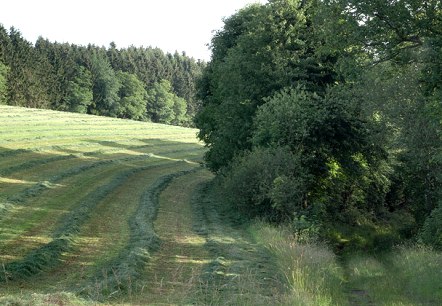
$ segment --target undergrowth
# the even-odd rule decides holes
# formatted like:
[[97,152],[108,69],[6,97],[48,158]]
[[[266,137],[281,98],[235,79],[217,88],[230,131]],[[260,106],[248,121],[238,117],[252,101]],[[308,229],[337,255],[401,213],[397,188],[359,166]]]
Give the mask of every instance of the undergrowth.
[[283,275],[286,281],[287,291],[281,299],[283,304],[292,305],[341,305],[346,304],[346,297],[342,290],[342,286],[344,281],[344,275],[343,270],[339,264],[336,255],[326,246],[318,242],[297,238],[288,228],[280,227],[275,227],[262,222],[257,222],[252,225],[250,229],[257,241],[268,249],[273,254],[278,265],[278,272]]

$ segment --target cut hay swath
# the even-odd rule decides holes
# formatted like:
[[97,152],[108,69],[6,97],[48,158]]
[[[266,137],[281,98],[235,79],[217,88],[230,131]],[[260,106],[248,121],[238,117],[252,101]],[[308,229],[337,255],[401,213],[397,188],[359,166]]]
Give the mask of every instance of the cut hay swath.
[[[137,274],[141,273],[147,260],[146,254],[157,246],[159,241],[154,232],[152,226],[159,194],[175,177],[182,176],[201,169],[200,164],[204,148],[196,139],[196,130],[158,124],[51,111],[0,106],[0,284],[11,289],[19,280],[27,287],[37,291],[47,286],[53,286],[64,277],[62,291],[82,287],[77,280],[84,280],[83,289],[106,268],[109,275],[117,271],[118,275],[108,276],[117,279],[127,274],[135,279]],[[106,208],[108,203],[124,207],[128,214],[107,214],[110,219],[100,220],[100,209]],[[98,231],[111,223],[119,224],[120,235]],[[130,200],[124,203],[112,203],[114,197],[126,191],[130,194],[124,196]],[[74,282],[66,281],[66,273],[77,273],[80,269],[82,273],[81,279],[73,276]],[[143,188],[134,192],[131,187],[135,178]],[[98,228],[97,232],[85,232],[85,228]],[[106,286],[117,286],[117,282],[107,281]],[[64,197],[71,190],[75,190],[75,196]],[[88,250],[83,259],[79,250]],[[41,280],[40,285],[35,284],[35,280]],[[120,218],[127,218],[123,223]]]
[[196,138],[196,130],[182,127],[45,110],[30,109],[0,105],[0,304],[51,305],[105,304],[114,303],[143,305],[154,304],[242,304],[265,305],[274,300],[275,284],[270,276],[274,268],[263,249],[255,243],[245,229],[232,227],[225,217],[218,215],[216,203],[205,197],[206,186],[213,176],[201,166],[205,148]]

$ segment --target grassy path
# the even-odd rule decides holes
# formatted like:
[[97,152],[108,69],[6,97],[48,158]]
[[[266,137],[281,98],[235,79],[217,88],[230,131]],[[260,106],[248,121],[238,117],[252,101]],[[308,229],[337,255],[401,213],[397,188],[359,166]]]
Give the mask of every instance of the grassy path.
[[204,246],[206,240],[193,231],[192,199],[191,195],[193,190],[200,184],[210,179],[211,175],[205,171],[200,171],[181,177],[173,181],[161,195],[159,201],[158,215],[154,223],[155,231],[162,241],[159,249],[150,260],[142,280],[146,284],[144,294],[135,299],[134,303],[145,304],[180,304],[189,298],[189,291],[194,290],[198,287],[204,263],[210,262],[209,252]]
[[205,171],[200,171],[176,179],[161,193],[157,217],[154,223],[155,231],[161,240],[161,246],[151,257],[144,274],[141,278],[137,287],[131,291],[130,302],[139,305],[181,305],[186,304],[209,305],[270,305],[276,303],[273,294],[282,290],[280,282],[273,275],[275,267],[269,254],[264,248],[256,244],[246,229],[233,226],[228,217],[220,214],[215,203],[203,196],[204,188],[213,175]]
[[204,266],[203,285],[200,290],[201,292],[202,304],[219,305],[276,305],[280,302],[276,298],[284,290],[282,282],[279,278],[276,265],[274,259],[266,249],[255,242],[246,225],[237,225],[232,219],[232,214],[222,210],[220,203],[221,199],[216,199],[207,192],[206,187],[202,185],[199,191],[199,195],[194,201],[194,213],[197,221],[194,227],[206,241],[205,246],[211,256],[211,261]]

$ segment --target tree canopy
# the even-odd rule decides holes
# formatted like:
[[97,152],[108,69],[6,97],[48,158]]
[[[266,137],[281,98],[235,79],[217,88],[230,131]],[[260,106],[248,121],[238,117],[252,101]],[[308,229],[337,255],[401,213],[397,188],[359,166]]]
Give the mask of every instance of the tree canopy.
[[169,91],[180,98],[173,110],[175,118],[167,123],[185,125],[193,125],[192,120],[200,104],[196,96],[196,82],[199,78],[205,63],[178,53],[166,54],[157,48],[131,47],[124,49],[118,49],[114,42],[107,48],[92,45],[81,46],[65,43],[54,43],[40,37],[34,44],[25,40],[15,28],[7,30],[0,25],[0,103],[29,107],[46,108],[139,120],[157,120],[149,116],[154,112],[147,108],[147,93],[155,89],[156,84],[166,79],[170,84]]
[[225,192],[227,201],[247,214],[278,220],[295,220],[301,216],[310,222],[321,224],[327,237],[335,239],[337,223],[352,226],[363,225],[375,229],[386,223],[391,225],[390,236],[413,237],[425,224],[425,238],[436,227],[434,219],[442,202],[442,93],[442,24],[442,8],[439,0],[363,1],[343,0],[323,1],[271,0],[266,4],[248,6],[225,20],[224,28],[216,33],[212,40],[212,60],[204,70],[199,89],[202,106],[195,121],[200,130],[199,136],[207,145],[206,163],[219,177],[218,183]]

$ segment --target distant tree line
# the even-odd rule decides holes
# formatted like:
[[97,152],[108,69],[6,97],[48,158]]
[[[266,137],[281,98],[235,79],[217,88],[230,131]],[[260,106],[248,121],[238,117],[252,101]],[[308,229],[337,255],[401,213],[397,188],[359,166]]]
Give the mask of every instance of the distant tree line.
[[249,216],[264,218],[278,222],[289,222],[299,229],[318,229],[322,236],[341,246],[348,244],[361,247],[381,247],[403,238],[415,237],[442,249],[442,4],[437,0],[366,1],[362,0],[271,0],[265,5],[250,5],[225,20],[224,28],[216,33],[212,40],[212,60],[205,69],[199,88],[199,96],[204,103],[196,118],[199,136],[207,145],[206,164],[217,174],[218,183],[230,205]]
[[131,47],[119,50],[113,42],[108,48],[93,45],[81,46],[65,43],[51,42],[41,37],[33,44],[24,39],[19,31],[13,28],[8,31],[0,24],[0,103],[10,105],[58,110],[156,122],[178,125],[192,125],[192,120],[199,106],[195,95],[196,91],[195,87],[196,81],[200,76],[205,63],[179,53],[167,54],[157,48]]

